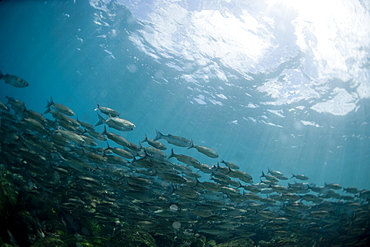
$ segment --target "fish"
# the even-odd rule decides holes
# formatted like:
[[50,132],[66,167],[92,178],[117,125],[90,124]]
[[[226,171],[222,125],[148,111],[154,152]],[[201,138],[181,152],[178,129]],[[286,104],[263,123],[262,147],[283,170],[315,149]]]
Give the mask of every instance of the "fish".
[[171,154],[168,158],[174,157],[179,161],[191,166],[196,167],[200,165],[200,162],[194,158],[191,157],[186,155],[180,154],[175,154],[172,148],[171,150]]
[[82,121],[80,121],[77,117],[77,121],[84,129],[85,127],[86,131],[94,131],[95,127],[94,129],[94,126],[89,123]]
[[296,178],[300,180],[308,180],[309,178],[305,175],[296,175],[292,173],[292,177],[290,178]]
[[7,104],[11,106],[11,110],[12,108],[17,114],[22,113],[26,110],[26,104],[19,100],[16,100],[11,97],[6,96],[7,100],[8,98],[8,102]]
[[209,157],[214,158],[218,158],[219,156],[215,151],[207,147],[195,145],[191,139],[191,143],[190,147],[187,148],[189,149],[194,148],[199,152],[204,154]]
[[105,119],[99,114],[98,113],[99,121],[94,125],[97,126],[98,126],[104,123],[108,125],[110,127],[120,131],[131,131],[137,126],[131,122],[127,120],[121,118],[115,117],[110,117],[106,119]]
[[6,83],[15,87],[21,88],[30,86],[29,85],[28,82],[21,78],[17,76],[6,74],[5,75],[0,72],[0,79],[4,80],[5,82]]
[[325,182],[325,186],[323,187],[335,190],[339,190],[342,189],[342,186],[338,184],[333,183],[327,184]]
[[148,139],[146,135],[145,134],[145,138],[142,142],[141,140],[141,143],[146,142],[153,147],[158,149],[161,150],[165,150],[168,148],[165,145],[160,142],[149,139]]
[[355,194],[359,192],[359,190],[355,187],[346,187],[348,188],[344,188],[342,189],[348,193]]
[[130,152],[120,148],[115,147],[111,147],[110,148],[109,143],[107,149],[105,149],[104,153],[109,150],[118,155],[124,158],[131,159],[135,158],[134,157]]
[[[208,156],[197,159],[185,154],[174,153],[174,149],[164,151],[147,141],[150,147],[142,147],[117,134],[108,132],[106,124],[102,133],[97,132],[87,123],[73,119],[51,107],[51,120],[26,108],[23,102],[12,99],[8,107],[0,107],[0,158],[1,184],[5,187],[15,187],[19,198],[26,193],[28,201],[40,202],[39,206],[49,205],[58,211],[61,218],[56,217],[53,222],[75,227],[75,232],[79,232],[86,222],[93,220],[93,224],[103,224],[113,229],[119,225],[141,226],[152,233],[173,236],[175,228],[176,242],[193,236],[221,241],[227,236],[238,242],[241,236],[255,236],[255,239],[242,239],[251,243],[256,240],[278,246],[281,240],[300,246],[317,245],[324,246],[364,246],[369,236],[365,228],[370,219],[368,204],[370,197],[370,191],[351,187],[340,189],[341,185],[333,183],[322,186],[302,182],[298,183],[279,184],[284,176],[281,172],[268,169],[268,174],[261,173],[266,180],[255,184],[251,175],[222,159],[223,166],[204,163]],[[31,218],[35,212],[34,207],[24,203],[21,209]],[[167,135],[171,142],[186,146],[183,139]],[[107,141],[107,149],[97,145],[98,141]],[[184,231],[174,227],[173,222],[180,222]],[[300,180],[305,180],[306,175],[292,175]],[[173,163],[171,158],[176,158],[179,164]],[[43,219],[46,224],[51,223],[48,219]]]
[[48,100],[46,108],[48,108],[48,109],[45,113],[49,112],[51,108],[55,110],[60,113],[64,114],[68,116],[74,116],[75,114],[72,109],[62,104],[58,103],[54,103],[52,97],[50,101],[50,103]]
[[288,180],[288,178],[284,176],[282,172],[278,171],[270,170],[268,167],[268,173],[277,178],[280,180]]
[[107,138],[111,140],[117,144],[123,146],[127,147],[130,146],[130,142],[128,141],[123,137],[114,133],[108,132],[107,131],[105,127],[104,128],[103,135],[107,136]]
[[166,154],[160,150],[153,147],[142,147],[142,148],[146,154],[159,158],[165,158],[166,156]]
[[85,140],[79,135],[71,131],[67,130],[60,129],[55,132],[60,134],[70,141],[75,143],[79,145],[83,145],[85,144]]
[[86,133],[93,137],[94,138],[100,141],[106,141],[107,139],[107,137],[102,133],[97,132],[93,130],[90,130],[86,129],[84,133]]
[[226,162],[228,161],[221,160],[221,163],[225,164],[226,166],[232,169],[239,169],[241,168],[237,165],[231,162]]
[[187,179],[174,173],[168,172],[161,172],[159,173],[159,177],[160,177],[166,181],[177,184],[185,184],[187,181]]
[[57,111],[54,111],[49,108],[48,109],[44,114],[49,113],[52,115],[59,124],[64,125],[63,127],[66,127],[71,129],[76,130],[76,128],[80,126],[80,123],[76,120],[67,116],[66,115],[61,113]]
[[0,110],[8,112],[6,111],[9,111],[9,109],[4,103],[0,102]]
[[36,120],[32,118],[24,118],[21,122],[27,129],[31,130],[36,131],[42,134],[48,134],[48,130],[45,128],[43,124]]
[[183,137],[179,136],[175,136],[170,134],[166,135],[162,134],[160,131],[156,130],[157,135],[156,136],[153,140],[156,141],[160,139],[164,139],[165,140],[169,143],[180,147],[190,147],[191,145],[191,141]]
[[270,185],[270,188],[279,193],[283,193],[288,191],[289,190],[285,187],[281,185],[276,185],[277,184],[273,185]]
[[263,171],[261,177],[264,177],[268,180],[274,183],[280,182],[279,181],[279,179],[274,176],[266,174],[265,175]]
[[106,107],[101,107],[97,102],[97,107],[93,110],[96,111],[101,110],[99,111],[105,114],[110,117],[118,117],[120,114],[116,111],[113,109]]

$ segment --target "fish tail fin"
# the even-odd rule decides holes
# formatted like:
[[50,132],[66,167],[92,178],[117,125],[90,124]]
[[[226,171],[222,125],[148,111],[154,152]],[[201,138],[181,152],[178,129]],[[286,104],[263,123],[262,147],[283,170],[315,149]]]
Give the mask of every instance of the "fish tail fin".
[[239,182],[241,181],[238,181],[238,182],[239,184],[237,188],[240,188],[244,186]]
[[4,75],[3,75],[1,71],[0,72],[0,79],[2,79]]
[[98,126],[104,123],[105,121],[105,119],[99,114],[97,114],[99,118],[99,121],[94,125],[97,126]]
[[156,134],[157,134],[155,138],[153,140],[155,141],[161,139],[162,139],[163,134],[159,131],[157,130],[156,129]]
[[271,171],[268,166],[268,173],[271,174]]
[[169,157],[170,158],[175,156],[175,154],[173,150],[173,147],[171,150],[171,153]]
[[146,133],[145,135],[145,139],[144,140],[139,143],[141,144],[143,142],[147,142],[148,140]]
[[265,175],[263,171],[262,172],[262,173],[261,177],[265,177]]
[[188,149],[196,147],[195,146],[193,142],[193,140],[190,141],[190,147],[189,145]]
[[292,176],[291,179],[295,177],[295,176],[292,172]]
[[229,166],[228,169],[228,173],[227,171],[226,175],[230,173],[231,171],[232,173],[232,170]]
[[96,105],[98,106],[93,110],[95,111],[99,110],[100,106],[98,103]]
[[106,150],[111,150],[111,148],[107,140],[107,149],[106,147],[103,151],[103,156],[106,156]]
[[50,107],[47,107],[47,110],[43,113],[45,114],[50,113],[51,109]]
[[107,134],[106,126],[104,126],[104,130],[103,130],[102,134],[105,135]]
[[47,103],[46,107],[49,108],[54,104],[52,97],[51,98],[51,99],[50,103],[47,99]]

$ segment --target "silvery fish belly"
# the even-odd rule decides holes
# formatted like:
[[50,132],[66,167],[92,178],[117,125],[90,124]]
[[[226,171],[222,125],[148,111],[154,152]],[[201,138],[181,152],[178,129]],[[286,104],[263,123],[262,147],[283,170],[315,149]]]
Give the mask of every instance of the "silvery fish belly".
[[12,85],[12,86],[21,88],[22,87],[26,87],[30,84],[23,79],[17,76],[7,74],[3,75],[0,71],[0,79],[2,79],[6,82],[5,83]]

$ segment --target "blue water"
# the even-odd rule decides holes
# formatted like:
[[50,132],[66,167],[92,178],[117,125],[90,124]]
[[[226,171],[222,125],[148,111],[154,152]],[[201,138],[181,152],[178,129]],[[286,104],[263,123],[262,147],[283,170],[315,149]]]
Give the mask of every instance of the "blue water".
[[370,23],[369,4],[362,1],[335,1],[336,9],[316,2],[316,11],[289,1],[175,1],[0,1],[0,71],[25,78],[31,86],[24,88],[15,88],[0,81],[0,100],[6,103],[6,95],[25,102],[28,108],[43,113],[46,103],[50,98],[73,109],[80,120],[95,124],[99,120],[94,110],[96,103],[113,108],[137,126],[134,131],[121,134],[134,143],[144,140],[144,134],[154,139],[156,128],[165,134],[179,135],[193,140],[196,144],[210,147],[219,153],[221,159],[211,159],[191,150],[173,148],[176,152],[190,155],[209,165],[215,164],[222,159],[234,162],[256,179],[268,168],[281,171],[289,177],[291,173],[308,175],[309,182],[321,186],[325,183],[338,183],[345,187],[353,186],[363,189],[370,189],[370,72]]

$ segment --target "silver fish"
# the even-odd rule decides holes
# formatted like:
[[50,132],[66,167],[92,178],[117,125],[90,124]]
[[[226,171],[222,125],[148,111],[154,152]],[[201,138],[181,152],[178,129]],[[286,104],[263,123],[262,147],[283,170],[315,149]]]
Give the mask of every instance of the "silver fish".
[[204,154],[209,157],[214,158],[218,158],[219,156],[215,151],[207,147],[195,145],[192,140],[191,142],[191,146],[187,149],[194,148],[199,152]]
[[58,103],[54,103],[52,97],[50,103],[48,100],[46,108],[47,106],[48,110],[44,113],[50,112],[50,108],[52,108],[56,110],[58,112],[64,114],[68,116],[73,116],[76,114],[70,108],[62,104]]
[[94,109],[94,111],[100,110],[100,111],[108,116],[113,117],[118,117],[120,114],[116,111],[110,108],[106,107],[101,107],[97,102],[97,108]]
[[6,74],[5,75],[0,72],[0,81],[2,78],[5,82],[6,83],[11,85],[15,87],[20,87],[18,88],[27,87],[29,84],[25,80],[17,76]]
[[115,117],[110,117],[106,119],[105,119],[99,114],[98,113],[99,121],[94,125],[96,126],[100,125],[104,123],[106,124],[110,127],[120,131],[132,131],[136,125],[127,120],[121,118]]
[[147,138],[146,134],[145,137],[146,138],[142,141],[141,142],[141,143],[146,142],[150,145],[154,147],[155,148],[162,150],[166,150],[168,148],[165,145],[157,141],[152,140]]
[[165,135],[160,132],[161,131],[156,130],[157,134],[157,135],[153,140],[155,141],[160,139],[164,139],[165,140],[169,143],[180,147],[190,147],[191,145],[191,141],[183,137],[171,135],[172,134]]
[[305,175],[296,175],[292,173],[292,177],[290,178],[294,178],[294,177],[300,180],[308,180],[309,178]]
[[171,151],[171,156],[170,154],[169,158],[174,157],[179,161],[191,166],[196,167],[201,164],[200,163],[198,160],[197,160],[189,156],[181,154],[175,154],[172,148]]
[[239,169],[241,168],[237,165],[231,162],[226,162],[228,161],[221,160],[221,163],[225,164],[226,166],[232,169]]

